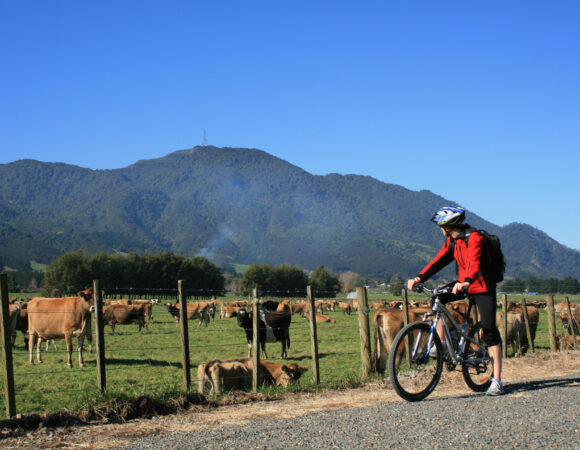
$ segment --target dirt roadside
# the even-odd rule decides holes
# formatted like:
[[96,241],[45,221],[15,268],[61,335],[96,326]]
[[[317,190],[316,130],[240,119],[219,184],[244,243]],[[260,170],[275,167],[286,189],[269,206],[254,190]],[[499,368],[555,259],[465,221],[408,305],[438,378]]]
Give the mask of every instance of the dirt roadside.
[[[150,419],[140,419],[121,424],[100,424],[54,429],[42,429],[17,438],[6,438],[0,441],[0,446],[6,448],[38,448],[63,447],[106,448],[131,445],[132,438],[145,435],[175,432],[192,432],[231,425],[243,425],[260,418],[291,418],[312,412],[333,410],[350,407],[367,407],[377,403],[402,401],[391,388],[388,379],[387,381],[370,383],[361,388],[335,391],[329,391],[313,394],[292,394],[279,401],[260,402],[225,406],[201,412],[191,412],[187,411],[168,416],[161,416]],[[519,382],[555,378],[580,374],[580,351],[551,354],[529,355],[522,358],[513,358],[505,361],[503,378],[506,385]],[[432,396],[447,397],[470,394],[459,371],[451,372],[444,371],[441,381]]]

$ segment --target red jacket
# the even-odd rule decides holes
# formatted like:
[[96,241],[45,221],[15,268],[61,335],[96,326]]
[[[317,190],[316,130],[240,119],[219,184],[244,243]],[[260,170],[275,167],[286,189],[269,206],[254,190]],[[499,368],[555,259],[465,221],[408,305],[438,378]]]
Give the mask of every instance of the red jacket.
[[482,266],[481,262],[483,253],[487,248],[484,243],[485,239],[482,235],[475,230],[470,233],[468,240],[468,245],[466,245],[464,231],[455,239],[448,237],[444,245],[434,258],[423,269],[418,275],[422,282],[428,279],[447,265],[454,260],[457,262],[458,270],[458,282],[470,282],[467,293],[483,293],[496,288],[488,285],[482,272]]

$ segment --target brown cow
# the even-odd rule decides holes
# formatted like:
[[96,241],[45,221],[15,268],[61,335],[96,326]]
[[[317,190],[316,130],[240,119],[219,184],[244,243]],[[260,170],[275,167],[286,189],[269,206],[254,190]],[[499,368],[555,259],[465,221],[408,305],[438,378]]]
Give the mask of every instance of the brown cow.
[[145,321],[145,305],[127,305],[117,304],[103,308],[103,323],[112,327],[112,334],[115,334],[115,326],[119,324],[123,325],[135,323],[139,326],[138,332],[141,333],[141,330],[144,326],[147,331],[149,331],[148,327]]
[[349,315],[351,314],[351,303],[339,302],[338,305],[342,312]]
[[29,358],[29,363],[33,365],[33,353],[34,345],[37,345],[37,362],[42,364],[40,345],[41,339],[65,339],[68,356],[67,361],[67,367],[72,368],[72,336],[78,337],[77,349],[79,356],[79,366],[83,368],[84,362],[82,357],[83,343],[86,335],[90,343],[91,335],[90,331],[91,325],[90,309],[92,305],[81,297],[47,298],[35,297],[28,302],[27,308],[28,312]]
[[508,311],[507,316],[507,337],[504,336],[503,313],[498,311],[496,314],[496,323],[502,338],[503,345],[507,346],[511,344],[514,356],[518,356],[521,355],[521,349],[522,335],[526,335],[525,325],[523,315],[517,312]]
[[[208,302],[187,302],[187,319],[192,320],[198,317],[200,321],[198,326],[201,326],[203,322],[207,328],[209,321],[209,306]],[[175,318],[177,327],[179,325],[180,315],[180,303],[171,304],[170,302],[165,304],[169,313]]]
[[[336,320],[328,316],[318,313],[316,313],[315,317],[315,321],[318,323],[324,323],[326,322],[331,323],[336,323]],[[310,319],[310,314],[307,312],[302,312],[301,316],[306,319]]]
[[[566,302],[562,302],[557,304],[554,308],[556,313],[560,316],[562,323],[563,327],[568,331],[568,333],[572,334],[572,326],[570,325],[570,321]],[[572,314],[573,320],[573,324],[576,334],[579,335],[580,333],[580,329],[579,325],[580,321],[580,313],[579,309],[575,303],[570,303],[570,310]]]
[[[534,342],[539,319],[539,312],[538,308],[534,306],[526,305],[527,310],[531,336],[532,338],[532,343]],[[525,353],[529,346],[525,325],[525,319],[522,318],[524,325],[524,332],[520,336],[520,346],[523,352]],[[523,309],[521,304],[512,302],[508,302],[508,312],[510,311],[522,314],[523,318]]]
[[580,337],[576,337],[576,342],[573,335],[564,336],[558,334],[556,339],[558,347],[561,351],[574,350],[580,347]]
[[[253,361],[249,358],[241,358],[230,360],[213,360],[204,362],[198,366],[198,389],[199,393],[203,394],[207,388],[211,393],[220,394],[225,391],[242,390],[248,390],[252,388],[252,383]],[[288,386],[291,382],[298,380],[304,372],[308,370],[306,367],[300,367],[296,363],[286,364],[274,363],[263,359],[260,363],[260,370],[258,384],[264,385]]]
[[144,306],[144,310],[145,318],[146,318],[148,322],[153,322],[154,320],[152,313],[152,304],[153,304],[151,300],[138,299],[134,299],[131,304],[134,305],[142,305]]
[[[374,333],[374,356],[376,369],[380,374],[384,375],[390,350],[394,339],[396,335],[404,326],[404,322],[403,311],[399,310],[392,310],[384,307],[376,310],[373,315]],[[409,311],[409,323],[416,321],[421,319],[422,314]],[[398,354],[398,359],[402,356]]]
[[219,319],[227,318],[236,317],[240,311],[241,307],[228,306],[222,305],[221,307]]

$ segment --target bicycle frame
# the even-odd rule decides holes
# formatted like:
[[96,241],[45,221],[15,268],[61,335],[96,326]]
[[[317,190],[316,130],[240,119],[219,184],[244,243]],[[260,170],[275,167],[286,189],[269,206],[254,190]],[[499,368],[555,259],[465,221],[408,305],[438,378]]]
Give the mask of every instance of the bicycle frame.
[[[430,322],[426,319],[435,315],[435,319],[431,321],[430,332],[426,350],[428,352],[433,343],[434,335],[437,331],[437,325],[443,316],[447,319],[455,330],[459,339],[457,353],[453,347],[450,329],[446,319],[442,321],[445,339],[445,344],[452,362],[457,365],[467,363],[471,363],[488,360],[489,356],[487,349],[466,334],[467,328],[467,321],[472,307],[471,300],[465,319],[465,325],[462,326],[458,324],[444,304],[443,305],[437,297],[432,308],[432,312],[424,314],[423,319],[426,322]],[[483,356],[475,358],[462,359],[462,356],[465,346],[468,342],[475,345],[481,351]],[[414,346],[412,355],[416,356],[417,346],[420,339],[416,339]]]

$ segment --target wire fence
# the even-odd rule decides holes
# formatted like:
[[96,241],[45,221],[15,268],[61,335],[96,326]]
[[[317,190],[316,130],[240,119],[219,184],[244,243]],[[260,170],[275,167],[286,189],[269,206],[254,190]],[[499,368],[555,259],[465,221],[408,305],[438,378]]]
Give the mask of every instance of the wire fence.
[[[255,301],[272,309],[284,309],[284,303],[293,309],[289,328],[290,342],[287,359],[281,359],[281,342],[267,343],[268,360],[260,362],[260,372],[271,369],[261,364],[274,363],[274,369],[295,364],[294,378],[281,380],[271,376],[263,378],[263,382],[273,384],[285,382],[306,386],[320,383],[339,384],[367,377],[372,370],[371,349],[377,347],[370,337],[373,333],[373,316],[378,308],[388,309],[401,299],[382,299],[369,302],[363,288],[356,299],[335,299],[335,293],[319,293],[315,296],[282,296],[283,292],[265,293],[258,298],[220,298],[214,293],[189,292],[187,306],[214,303],[213,315],[207,310],[185,322],[176,320],[174,309],[186,290],[164,290],[162,302],[159,290],[152,292],[142,288],[105,290],[101,305],[103,317],[110,306],[107,301],[121,298],[129,292],[131,302],[125,306],[142,312],[132,301],[147,300],[151,306],[152,318],[130,316],[126,323],[117,323],[114,335],[109,321],[100,324],[103,341],[102,348],[94,348],[92,353],[88,352],[88,338],[84,343],[84,368],[73,362],[73,368],[66,368],[68,353],[62,340],[58,341],[58,349],[42,347],[44,364],[29,365],[30,352],[23,339],[26,335],[19,332],[14,347],[4,345],[3,399],[0,403],[10,417],[17,412],[34,413],[86,406],[106,393],[132,395],[161,395],[200,389],[205,393],[251,387],[253,374],[248,351],[248,341],[244,328],[240,327],[236,313],[230,317],[221,317],[222,308],[235,304],[251,313]],[[537,331],[536,340],[541,350],[552,349],[552,325],[542,326],[554,320],[546,313]],[[3,337],[8,343],[14,331],[11,327],[8,299],[2,296]],[[98,342],[99,327],[90,313],[92,347]],[[71,310],[54,310],[44,311],[47,316],[74,314]],[[570,323],[574,325],[575,309],[569,307],[559,313],[561,318],[567,310],[571,318]],[[563,335],[567,333],[560,321],[553,329]],[[318,314],[308,319],[310,300]],[[139,331],[136,322],[143,319],[149,328]],[[352,306],[350,314],[338,306],[339,302]],[[188,361],[184,360],[184,347],[187,343]],[[215,360],[230,362],[217,367]],[[205,371],[198,375],[198,369],[205,363]],[[104,368],[99,365],[99,350],[104,364]],[[185,325],[187,332],[187,342],[183,341]],[[221,378],[212,378],[213,373],[221,373]],[[198,321],[206,313],[208,321]],[[224,367],[232,371],[224,377]],[[6,347],[10,347],[12,353],[7,356]],[[307,305],[301,309],[296,305]]]

